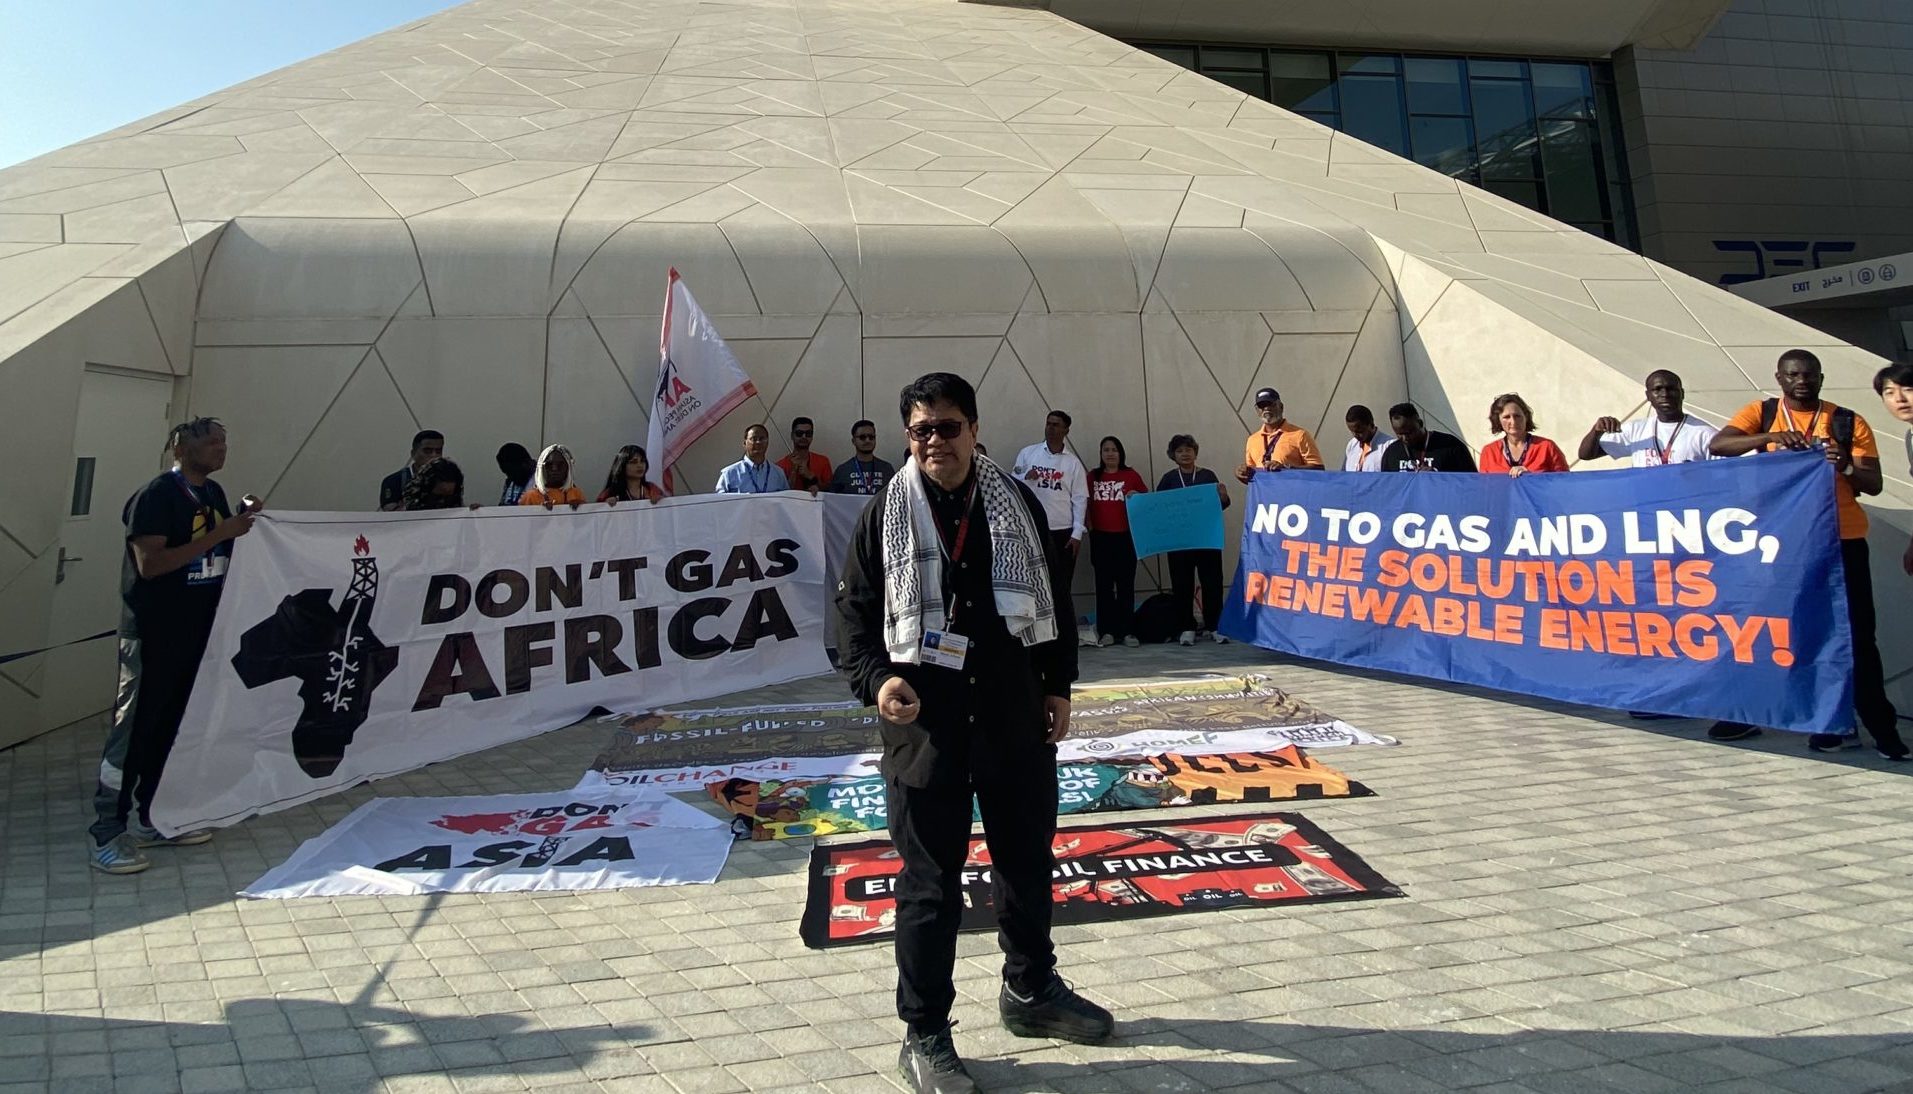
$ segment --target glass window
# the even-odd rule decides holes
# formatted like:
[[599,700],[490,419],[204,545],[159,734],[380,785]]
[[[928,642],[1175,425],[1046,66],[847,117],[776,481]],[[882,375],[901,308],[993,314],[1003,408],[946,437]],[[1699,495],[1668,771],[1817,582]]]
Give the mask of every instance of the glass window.
[[90,505],[93,493],[96,464],[96,457],[79,457],[77,460],[69,516],[78,517],[90,515]]
[[1209,47],[1204,47],[1201,52],[1201,64],[1204,69],[1216,68],[1261,71],[1264,67],[1264,53],[1260,50],[1226,49]]
[[1340,82],[1343,130],[1358,139],[1397,154],[1407,154],[1398,77],[1345,74]]
[[1458,59],[1430,58],[1406,58],[1405,68],[1408,108],[1411,114],[1466,115],[1467,111],[1464,91],[1462,62]]
[[1536,111],[1541,115],[1590,119],[1594,116],[1593,86],[1588,66],[1577,64],[1550,64],[1536,63],[1531,66]]
[[1143,51],[1169,61],[1185,68],[1192,69],[1196,67],[1194,47],[1178,46],[1141,46]]
[[1471,82],[1474,116],[1483,176],[1493,178],[1539,178],[1536,150],[1537,133],[1526,86],[1520,82],[1476,79]]
[[1323,53],[1294,53],[1272,52],[1269,59],[1271,82],[1271,101],[1279,106],[1305,113],[1336,110],[1334,82],[1329,54]]
[[1454,177],[1464,177],[1472,173],[1475,162],[1474,142],[1470,124],[1466,118],[1416,117],[1410,121],[1411,142],[1413,157],[1421,165]]
[[1339,58],[1341,72],[1375,75],[1397,75],[1399,71],[1400,58],[1390,55],[1376,55],[1342,54]]
[[1483,189],[1531,209],[1540,210],[1540,187],[1536,182],[1529,182],[1489,179],[1485,179],[1481,184]]
[[1518,61],[1472,59],[1468,62],[1471,76],[1519,79],[1525,75],[1523,63]]
[[1220,71],[1204,69],[1203,75],[1210,79],[1218,82],[1256,98],[1266,100],[1268,96],[1265,77],[1261,73]]
[[1557,219],[1578,222],[1604,220],[1608,217],[1603,201],[1603,186],[1595,155],[1592,124],[1584,122],[1552,121],[1545,125],[1543,151],[1549,215]]

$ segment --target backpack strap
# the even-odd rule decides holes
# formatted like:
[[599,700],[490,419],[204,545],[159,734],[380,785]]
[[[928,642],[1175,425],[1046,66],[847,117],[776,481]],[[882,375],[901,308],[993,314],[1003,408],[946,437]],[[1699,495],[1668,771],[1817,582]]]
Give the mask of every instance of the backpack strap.
[[1778,415],[1779,398],[1768,398],[1761,403],[1761,418],[1760,433],[1771,433]]
[[1843,451],[1850,453],[1853,445],[1856,413],[1847,407],[1837,407],[1834,411],[1829,423],[1830,434]]

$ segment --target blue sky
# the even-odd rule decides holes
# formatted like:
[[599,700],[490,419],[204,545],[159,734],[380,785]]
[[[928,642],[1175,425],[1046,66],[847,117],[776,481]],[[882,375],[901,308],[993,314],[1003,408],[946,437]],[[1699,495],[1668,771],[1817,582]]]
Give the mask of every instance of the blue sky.
[[10,165],[453,5],[454,0],[0,0],[0,166]]

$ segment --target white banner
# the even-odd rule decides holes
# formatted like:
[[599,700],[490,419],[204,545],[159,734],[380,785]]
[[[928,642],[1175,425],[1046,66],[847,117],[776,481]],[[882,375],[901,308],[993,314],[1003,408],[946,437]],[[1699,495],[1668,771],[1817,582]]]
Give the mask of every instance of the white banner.
[[661,477],[667,491],[674,489],[674,465],[693,443],[739,405],[757,393],[754,384],[674,269],[669,274],[660,334],[660,367],[649,418],[646,446],[650,466],[662,469]]
[[284,864],[266,873],[240,894],[254,898],[593,889],[714,882],[734,841],[727,823],[654,790],[631,788],[584,793],[569,791],[485,797],[383,798],[370,801],[321,835],[305,842]]
[[[1057,746],[1057,763],[1081,764],[1170,753],[1199,756],[1274,750],[1292,744],[1308,749],[1362,745],[1398,745],[1397,738],[1373,734],[1340,721],[1308,725],[1267,727],[1211,732],[1176,730],[1147,730],[1107,737],[1067,738]],[[757,781],[862,777],[879,774],[880,752],[834,756],[790,757],[631,771],[587,771],[576,786],[580,790],[614,787],[654,787],[672,793],[700,790],[707,784],[738,777]],[[709,712],[715,714],[821,709],[815,706],[746,708]],[[686,711],[678,716],[689,719],[697,715]]]
[[152,811],[155,824],[167,833],[224,824],[317,798],[341,788],[527,737],[574,721],[596,708],[626,709],[697,700],[830,671],[824,652],[823,506],[815,498],[793,493],[750,497],[710,495],[639,505],[406,513],[292,513],[264,516],[236,547],[211,639]]

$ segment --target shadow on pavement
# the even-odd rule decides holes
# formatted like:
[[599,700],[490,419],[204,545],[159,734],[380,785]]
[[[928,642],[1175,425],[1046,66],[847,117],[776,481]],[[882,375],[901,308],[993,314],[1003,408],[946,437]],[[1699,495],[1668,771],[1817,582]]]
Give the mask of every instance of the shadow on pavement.
[[[1119,1090],[1182,1091],[1434,1091],[1473,1088],[1571,1092],[1727,1090],[1800,1091],[1804,1094],[1907,1090],[1913,1081],[1913,1038],[1887,1035],[1722,1036],[1636,1031],[1534,1030],[1496,1034],[1415,1030],[1395,1031],[1265,1022],[1170,1017],[1121,1021],[1111,1047],[1174,1049],[1188,1057],[1169,1060],[1111,1060],[1106,1069],[1095,1063],[1096,1047],[1072,1048],[1088,1065],[1045,1060],[1019,1063],[1015,1053],[969,1061],[973,1076],[988,1091]],[[1204,1057],[1227,1052],[1230,1061]]]

